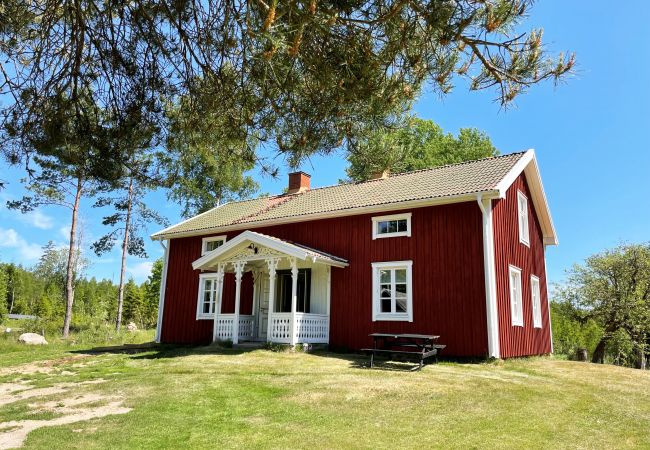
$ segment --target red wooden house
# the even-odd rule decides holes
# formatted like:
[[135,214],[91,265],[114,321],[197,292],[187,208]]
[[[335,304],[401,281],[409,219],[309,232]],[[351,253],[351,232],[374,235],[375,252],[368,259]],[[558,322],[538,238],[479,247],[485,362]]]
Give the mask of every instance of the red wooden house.
[[310,189],[309,175],[301,172],[290,174],[287,194],[225,204],[152,235],[154,239],[166,241],[157,333],[159,343],[206,343],[217,340],[328,344],[333,348],[359,349],[370,345],[370,332],[438,334],[448,355],[506,357],[550,353],[552,348],[545,264],[545,246],[558,244],[533,150],[525,152],[390,176],[382,175],[371,181]]

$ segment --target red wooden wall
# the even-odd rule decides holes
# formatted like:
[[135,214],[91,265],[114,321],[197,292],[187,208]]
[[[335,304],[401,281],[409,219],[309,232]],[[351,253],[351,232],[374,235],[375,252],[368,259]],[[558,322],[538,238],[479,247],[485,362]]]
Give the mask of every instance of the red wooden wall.
[[[331,284],[331,317],[330,344],[332,348],[358,349],[371,344],[368,334],[375,332],[403,332],[440,334],[440,342],[447,345],[446,355],[483,356],[487,354],[487,342],[482,237],[482,217],[476,201],[407,210],[412,212],[412,236],[372,240],[371,218],[374,214],[352,216],[252,229],[259,232],[296,242],[347,259],[350,267],[332,269]],[[169,265],[165,299],[162,335],[162,342],[203,343],[211,340],[212,320],[195,320],[199,272],[192,269],[191,262],[200,257],[201,236],[173,239],[170,244]],[[372,262],[413,260],[413,294],[414,322],[372,322]],[[224,287],[224,298],[232,298],[235,282],[230,277]],[[252,293],[250,286],[243,297],[251,299]],[[237,235],[239,231],[227,233],[228,240]]]
[[[545,253],[542,233],[525,177],[522,173],[508,190],[505,198],[493,202],[493,215],[499,327],[500,351],[503,358],[519,356],[550,353],[551,352],[545,260]],[[512,326],[511,318],[509,280],[509,264],[522,269],[522,295],[524,326]],[[518,228],[517,195],[518,189],[528,198],[530,247],[519,242]],[[532,302],[530,280],[531,275],[536,275],[540,280],[542,316],[542,328],[533,328]]]

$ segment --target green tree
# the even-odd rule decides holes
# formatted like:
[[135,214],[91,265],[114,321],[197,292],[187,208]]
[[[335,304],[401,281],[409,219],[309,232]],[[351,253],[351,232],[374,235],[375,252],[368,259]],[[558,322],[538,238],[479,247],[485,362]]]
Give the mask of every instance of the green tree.
[[[583,311],[585,317],[593,318],[602,328],[603,333],[594,350],[592,361],[603,363],[609,346],[615,349],[614,359],[620,362],[626,359],[635,359],[639,367],[645,368],[649,346],[650,330],[650,244],[625,244],[587,258],[584,265],[575,265],[569,273],[567,284],[560,292],[560,297]],[[634,355],[621,355],[626,348],[634,350]]]
[[147,257],[141,232],[145,230],[148,223],[153,222],[162,226],[168,225],[168,221],[154,210],[148,207],[144,200],[147,184],[132,173],[121,187],[124,191],[124,195],[117,197],[108,197],[100,198],[95,206],[101,207],[111,205],[114,209],[111,215],[105,216],[102,222],[104,225],[112,227],[111,231],[92,244],[95,254],[100,255],[109,251],[113,248],[121,234],[121,260],[116,319],[116,331],[120,331],[122,320],[122,315],[124,296],[124,289],[126,278],[127,254],[143,258]]
[[[91,194],[96,187],[92,180],[88,180],[88,170],[87,163],[93,159],[91,154],[63,143],[62,145],[68,149],[66,160],[75,159],[69,154],[76,154],[75,162],[63,162],[51,157],[44,158],[40,157],[36,158],[40,170],[36,175],[24,180],[27,184],[26,189],[31,193],[18,200],[7,201],[7,206],[11,209],[17,209],[24,213],[31,211],[42,206],[57,206],[67,208],[70,212],[70,227],[66,260],[65,290],[66,306],[63,328],[63,336],[68,337],[72,316],[75,284],[83,264],[81,256],[81,241],[78,226],[78,216],[82,196]],[[64,139],[58,134],[56,139]],[[77,128],[72,126],[70,132]]]
[[134,321],[140,328],[144,327],[145,320],[145,303],[143,290],[135,282],[132,278],[126,283],[125,289],[124,312],[124,317],[125,321]]
[[386,170],[396,173],[428,168],[498,155],[498,151],[492,144],[488,136],[476,129],[466,128],[461,129],[457,137],[443,131],[434,121],[411,117],[403,125],[393,129],[384,129],[373,132],[353,143],[353,149],[348,155],[349,167],[345,170],[350,180],[363,181],[372,177],[374,173]]
[[145,298],[146,310],[146,325],[149,327],[154,327],[157,323],[157,319],[163,268],[163,259],[159,257],[153,264],[151,273],[146,281],[143,285]]
[[7,301],[8,287],[8,278],[3,264],[0,264],[0,323],[3,323],[8,313]]
[[[199,112],[204,98],[212,99],[213,114],[223,120],[205,119],[217,126],[213,133],[227,136],[236,129],[241,143],[252,137],[273,146],[293,164],[317,152],[327,153],[353,139],[402,115],[425,87],[445,95],[461,79],[467,79],[472,90],[495,89],[500,104],[507,104],[531,86],[544,80],[557,80],[570,71],[574,63],[573,55],[550,56],[542,42],[542,30],[520,31],[534,0],[420,0],[379,0],[371,2],[341,2],[308,0],[297,2],[262,1],[258,2],[138,0],[130,2],[26,2],[22,0],[4,0],[0,15],[0,84],[12,100],[2,110],[2,116],[9,121],[8,136],[14,143],[40,129],[43,122],[65,123],[60,110],[73,111],[80,127],[71,138],[89,140],[104,150],[90,173],[114,180],[113,169],[125,162],[123,151],[111,142],[139,120],[156,124],[158,136],[166,136],[169,129],[163,113],[182,98],[191,99],[186,106]],[[31,147],[12,145],[1,147],[12,161],[23,161]],[[96,109],[105,108],[106,119]],[[249,161],[243,150],[239,156]]]
[[557,354],[565,355],[571,358],[575,357],[579,349],[586,349],[589,355],[593,353],[603,334],[602,327],[592,318],[581,309],[570,302],[566,301],[552,301],[550,304],[554,351]]

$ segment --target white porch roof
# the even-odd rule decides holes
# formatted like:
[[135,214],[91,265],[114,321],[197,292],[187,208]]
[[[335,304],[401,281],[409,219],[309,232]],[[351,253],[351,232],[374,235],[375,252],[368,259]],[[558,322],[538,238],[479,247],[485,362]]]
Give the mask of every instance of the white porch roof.
[[[256,232],[247,230],[237,236],[216,249],[204,255],[192,263],[193,269],[211,269],[216,264],[220,262],[228,262],[238,257],[233,251],[239,248],[247,248],[247,245],[253,244],[265,248],[282,255],[295,258],[302,261],[306,261],[310,260],[314,263],[320,263],[336,267],[348,267],[348,261],[327,253],[316,250],[306,246]],[[267,252],[259,252],[256,246],[248,254],[239,256],[240,259],[251,260],[261,260],[272,258],[275,254]]]

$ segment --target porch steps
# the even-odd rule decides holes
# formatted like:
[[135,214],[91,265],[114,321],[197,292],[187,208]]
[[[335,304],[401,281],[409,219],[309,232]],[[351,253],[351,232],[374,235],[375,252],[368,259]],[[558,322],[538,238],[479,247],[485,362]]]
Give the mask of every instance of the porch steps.
[[259,341],[244,341],[246,342],[241,342],[237,344],[233,344],[233,348],[246,349],[255,349],[262,348],[265,344],[265,342]]

